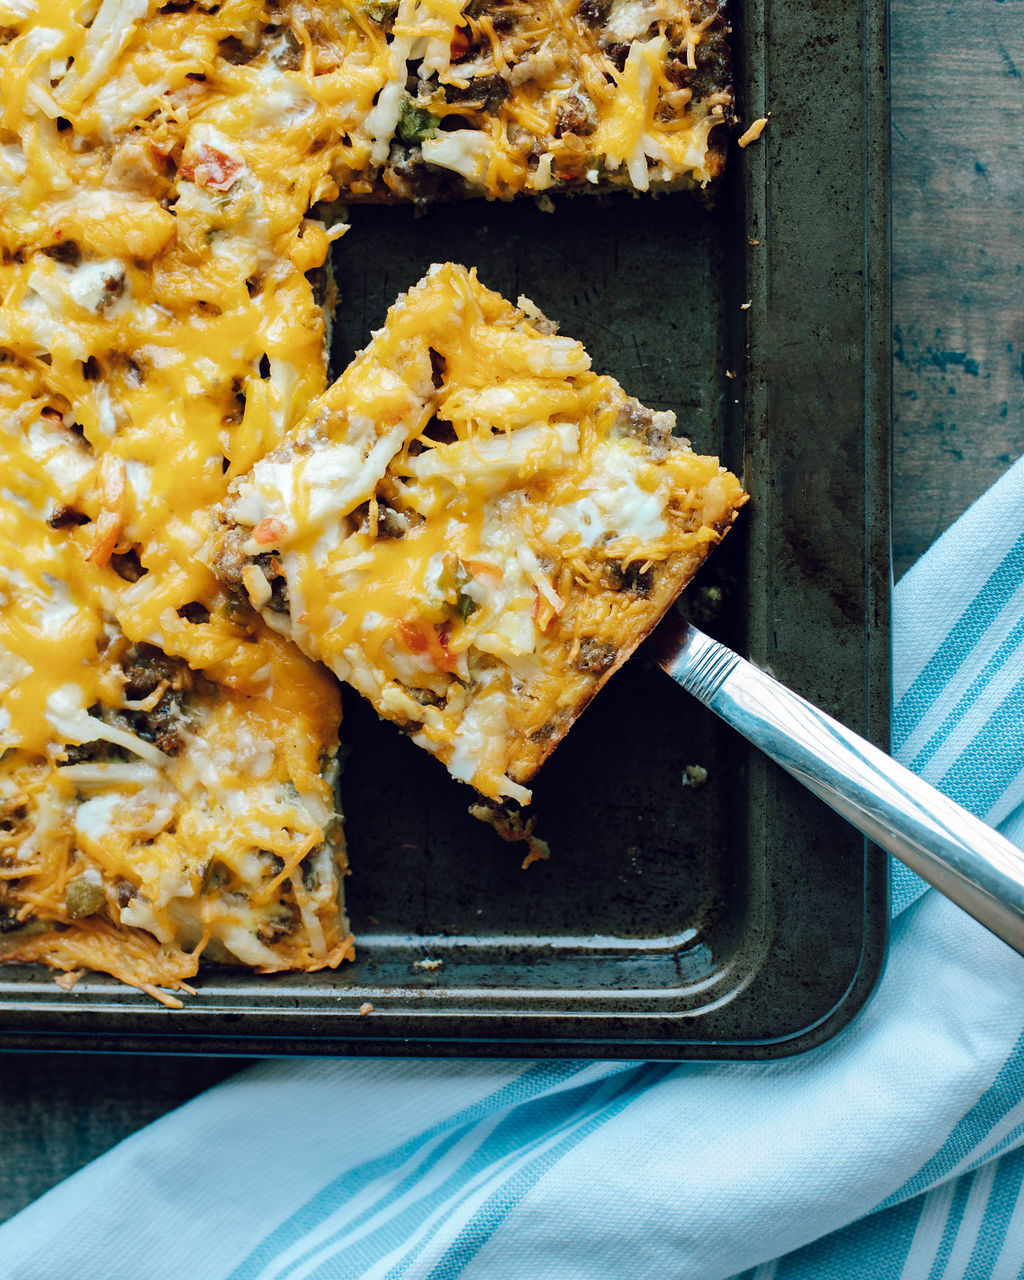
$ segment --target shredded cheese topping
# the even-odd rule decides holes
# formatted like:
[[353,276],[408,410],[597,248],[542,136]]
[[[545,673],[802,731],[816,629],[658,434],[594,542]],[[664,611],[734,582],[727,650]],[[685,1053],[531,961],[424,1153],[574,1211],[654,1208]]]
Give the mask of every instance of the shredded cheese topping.
[[324,661],[447,765],[451,773],[493,799],[530,800],[527,781],[591,695],[651,627],[731,523],[745,497],[737,478],[672,435],[674,415],[645,410],[608,377],[595,374],[580,343],[557,334],[525,299],[530,315],[483,287],[471,271],[441,264],[392,308],[385,325],[278,448],[235,482],[206,556],[212,567],[312,656]]
[[[556,338],[542,357],[507,324],[507,348],[476,347],[513,381],[470,389],[447,406],[458,439],[412,452],[432,375],[389,371],[351,395],[351,431],[326,451],[316,476],[271,461],[327,384],[321,268],[344,226],[322,212],[340,199],[425,199],[452,193],[504,198],[554,187],[704,185],[718,170],[731,101],[719,8],[680,0],[517,0],[485,7],[461,0],[162,2],[158,0],[0,0],[0,436],[6,465],[0,487],[0,747],[0,958],[106,970],[171,1002],[204,955],[269,968],[336,965],[352,948],[337,897],[342,858],[330,790],[339,710],[335,684],[276,633],[326,631],[343,675],[369,650],[391,672],[372,692],[466,779],[505,796],[526,793],[494,746],[509,715],[500,676],[482,669],[457,731],[448,674],[467,672],[469,648],[439,642],[440,632],[393,631],[409,572],[404,555],[382,553],[374,569],[374,607],[358,627],[294,567],[279,575],[277,509],[287,521],[299,501],[313,542],[337,536],[335,512],[364,506],[376,532],[390,519],[376,496],[381,475],[401,459],[403,487],[417,495],[418,586],[443,614],[461,590],[478,652],[532,671],[532,621],[566,616],[567,592],[542,559],[545,538],[585,558],[620,531],[600,494],[564,500],[514,553],[496,538],[497,507],[463,522],[458,590],[449,583],[451,547],[435,518],[455,479],[476,493],[500,482],[550,486],[590,448],[590,416],[571,400],[586,364],[578,345]],[[245,475],[254,520],[241,604],[201,558],[212,510]],[[666,520],[623,452],[607,476],[655,550]],[[368,577],[352,543],[334,568],[340,591]],[[432,689],[442,669],[451,715],[402,691]],[[476,336],[456,321],[459,337],[495,341],[490,320]],[[507,424],[492,442],[471,423]]]
[[146,989],[181,988],[203,955],[265,969],[323,967],[352,954],[339,902],[340,842],[331,786],[340,705],[334,683],[226,594],[195,554],[232,475],[282,439],[299,405],[325,386],[324,321],[310,276],[342,229],[307,217],[313,200],[335,193],[329,152],[317,155],[309,122],[318,104],[268,50],[251,65],[224,60],[225,42],[263,35],[260,6],[226,4],[216,13],[181,13],[144,1],[56,2],[5,13],[0,56],[0,433],[5,465],[0,490],[0,746],[0,957],[103,969]]

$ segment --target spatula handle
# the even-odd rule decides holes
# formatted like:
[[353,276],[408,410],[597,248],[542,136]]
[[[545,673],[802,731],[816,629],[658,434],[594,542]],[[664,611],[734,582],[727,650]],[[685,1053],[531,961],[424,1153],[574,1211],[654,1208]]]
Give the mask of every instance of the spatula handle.
[[672,623],[656,640],[654,657],[675,680],[882,848],[888,851],[1024,956],[1024,852],[1001,835],[880,750],[741,657],[680,619],[678,632],[672,633]]

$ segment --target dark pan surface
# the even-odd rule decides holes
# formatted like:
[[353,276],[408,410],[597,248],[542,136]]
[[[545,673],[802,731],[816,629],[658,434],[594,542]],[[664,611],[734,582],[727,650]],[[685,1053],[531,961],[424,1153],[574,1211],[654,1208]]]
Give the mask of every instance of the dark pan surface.
[[[0,970],[3,1045],[254,1053],[578,1054],[694,1058],[765,1058],[813,1046],[846,1024],[862,1005],[882,968],[886,931],[886,865],[880,854],[640,658],[617,674],[541,772],[535,788],[538,831],[552,846],[552,860],[521,870],[522,848],[506,845],[465,812],[473,796],[353,695],[345,698],[343,798],[352,866],[347,899],[360,947],[357,963],[333,974],[268,978],[210,970],[184,1011],[168,1011],[104,978],[88,978],[64,994],[43,969]],[[475,203],[414,215],[410,209],[355,208],[335,259],[343,296],[335,325],[335,363],[343,364],[433,260],[477,266],[482,282],[514,299],[524,292],[643,403],[673,410],[699,452],[716,452],[743,477],[753,499],[683,603],[701,624],[839,718],[884,746],[888,713],[888,470],[889,380],[887,119],[883,5],[837,0],[827,5],[743,6],[736,22],[741,118],[772,112],[762,142],[732,153],[716,209],[685,193],[656,200],[621,196],[556,202],[554,209]],[[685,769],[697,764],[708,772],[703,786],[682,786]]]

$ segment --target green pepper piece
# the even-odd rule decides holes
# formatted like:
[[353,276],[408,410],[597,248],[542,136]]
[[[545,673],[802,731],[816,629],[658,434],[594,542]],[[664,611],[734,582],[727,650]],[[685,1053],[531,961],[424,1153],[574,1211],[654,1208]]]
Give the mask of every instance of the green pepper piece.
[[398,0],[374,0],[365,6],[365,13],[378,23],[383,24],[396,16],[398,8]]
[[84,876],[80,876],[67,883],[65,891],[65,903],[68,916],[72,919],[80,919],[94,914],[106,904],[106,896],[102,885],[96,884]]
[[419,143],[437,133],[439,125],[438,118],[429,110],[418,105],[414,99],[407,95],[402,100],[396,132],[398,137],[404,142],[411,144]]

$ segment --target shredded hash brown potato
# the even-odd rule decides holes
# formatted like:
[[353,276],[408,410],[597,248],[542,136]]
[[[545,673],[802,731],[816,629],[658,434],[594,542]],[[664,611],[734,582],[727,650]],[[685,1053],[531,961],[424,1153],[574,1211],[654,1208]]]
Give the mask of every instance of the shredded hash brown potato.
[[457,777],[491,799],[529,803],[528,782],[599,688],[650,631],[730,526],[746,497],[736,477],[674,435],[675,415],[648,411],[609,377],[595,374],[581,344],[561,335],[526,299],[519,309],[486,288],[466,268],[440,264],[392,307],[384,326],[278,447],[233,483],[208,555],[209,564],[267,620],[369,698],[380,715],[398,723]]
[[0,958],[106,971],[146,991],[185,990],[202,957],[269,970],[334,966],[353,952],[340,900],[344,855],[333,791],[340,705],[336,685],[221,588],[194,555],[233,475],[283,438],[297,410],[326,386],[323,314],[312,277],[340,229],[306,218],[311,204],[330,185],[330,153],[313,159],[294,83],[273,65],[238,70],[216,52],[262,8],[227,4],[219,15],[142,3],[4,3],[0,2],[0,442],[4,459],[0,525]]
[[[213,509],[225,510],[252,469],[311,429],[304,410],[327,391],[328,250],[347,228],[324,211],[345,200],[430,200],[471,194],[501,199],[550,191],[705,186],[719,171],[733,117],[726,22],[719,0],[381,0],[312,3],[253,0],[0,0],[0,539],[0,959],[106,972],[173,1005],[204,958],[269,970],[333,967],[353,953],[339,892],[346,862],[333,793],[340,707],[336,680],[288,642],[293,622],[270,523],[239,579],[225,586],[201,557]],[[508,572],[516,626],[524,591],[545,641],[570,634],[571,707],[612,669],[587,641],[623,625],[638,632],[662,586],[660,541],[645,559],[561,548],[555,577],[541,560]],[[433,698],[455,710],[450,679],[469,662],[468,651],[430,644],[436,629],[398,634],[401,661],[443,673],[412,678],[390,714],[433,742],[455,771],[491,794],[513,795],[568,726],[565,706],[534,724],[517,705],[516,731],[535,744],[513,760],[484,747],[479,768],[468,761],[487,736],[486,698],[473,701],[478,737],[456,743]],[[528,659],[481,635],[497,587],[469,557],[443,566],[437,617],[462,599],[476,647],[505,672]],[[621,595],[614,625],[593,615],[601,595],[579,584],[616,562],[624,582],[660,585]],[[420,516],[367,495],[366,521],[382,546],[389,523]],[[403,466],[427,430],[416,415],[401,419]],[[617,392],[605,379],[586,412],[604,423]],[[540,405],[538,421],[565,423],[565,411]],[[418,479],[421,495],[442,485],[441,474]]]

